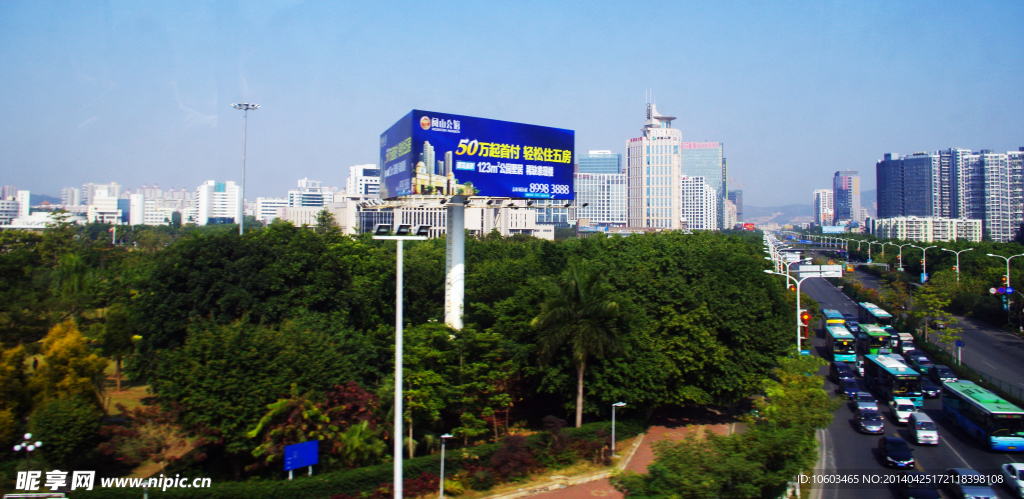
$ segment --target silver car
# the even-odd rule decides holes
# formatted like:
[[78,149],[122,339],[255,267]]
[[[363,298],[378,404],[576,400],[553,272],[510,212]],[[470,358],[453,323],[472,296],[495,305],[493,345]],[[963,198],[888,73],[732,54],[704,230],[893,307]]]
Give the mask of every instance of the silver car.
[[963,468],[951,468],[944,471],[950,478],[947,482],[947,487],[952,497],[956,498],[973,499],[995,499],[998,497],[995,491],[981,479],[976,477],[982,477],[982,474],[975,470]]

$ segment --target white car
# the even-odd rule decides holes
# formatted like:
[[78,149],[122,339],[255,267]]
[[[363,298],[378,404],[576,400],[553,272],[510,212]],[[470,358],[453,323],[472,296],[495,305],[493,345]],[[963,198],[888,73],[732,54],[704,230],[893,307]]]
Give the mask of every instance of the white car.
[[897,422],[905,425],[908,421],[911,413],[918,411],[917,407],[913,404],[913,402],[901,400],[895,400],[890,403],[890,408],[892,415],[897,421]]
[[1013,492],[1018,497],[1024,498],[1024,463],[1009,463],[1001,466],[1001,472],[1004,477],[1004,482]]

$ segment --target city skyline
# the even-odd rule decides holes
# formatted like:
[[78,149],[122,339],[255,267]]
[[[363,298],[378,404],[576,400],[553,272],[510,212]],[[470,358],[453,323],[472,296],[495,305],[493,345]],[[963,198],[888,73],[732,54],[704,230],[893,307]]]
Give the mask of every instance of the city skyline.
[[[880,151],[930,151],[948,147],[1009,151],[1024,145],[1017,71],[1024,59],[1023,36],[1013,23],[1024,11],[1020,3],[859,3],[855,5],[752,5],[727,3],[708,7],[650,4],[589,9],[578,3],[487,6],[461,2],[442,9],[420,5],[312,5],[295,2],[231,5],[202,2],[189,6],[128,3],[58,6],[42,3],[0,5],[0,42],[3,46],[0,107],[8,118],[0,127],[0,163],[4,165],[3,183],[56,197],[64,187],[94,182],[191,186],[211,178],[240,181],[242,116],[230,103],[253,102],[263,105],[250,115],[246,199],[275,194],[277,186],[305,176],[342,186],[349,166],[374,162],[379,134],[410,109],[425,109],[576,130],[576,151],[607,150],[623,155],[650,88],[657,104],[675,114],[684,142],[714,140],[728,144],[730,176],[745,184],[745,203],[755,206],[782,205],[819,187],[834,170],[858,170],[865,188],[875,185],[872,169]],[[665,50],[650,49],[651,23],[672,34]],[[915,124],[879,117],[912,115]],[[834,158],[824,169],[820,158]]]

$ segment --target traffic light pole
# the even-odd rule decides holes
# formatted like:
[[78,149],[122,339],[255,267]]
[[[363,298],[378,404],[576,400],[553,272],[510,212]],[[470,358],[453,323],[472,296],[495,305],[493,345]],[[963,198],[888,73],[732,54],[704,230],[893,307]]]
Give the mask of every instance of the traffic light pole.
[[800,289],[803,281],[815,276],[809,276],[799,279],[784,273],[765,270],[766,273],[781,275],[796,283],[796,345],[797,357],[801,354],[802,349],[801,328],[801,310]]

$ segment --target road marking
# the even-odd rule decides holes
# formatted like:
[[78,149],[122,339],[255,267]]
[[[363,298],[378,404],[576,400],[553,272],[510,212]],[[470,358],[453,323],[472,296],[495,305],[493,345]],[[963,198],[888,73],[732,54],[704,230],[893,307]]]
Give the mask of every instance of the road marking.
[[965,467],[970,468],[970,466],[966,460],[961,456],[959,452],[956,451],[954,447],[953,447],[947,442],[945,438],[939,440],[948,447],[961,461]]
[[999,368],[995,368],[997,367],[991,364],[986,361],[983,360],[982,362],[987,365],[993,368],[993,369],[997,369]]

